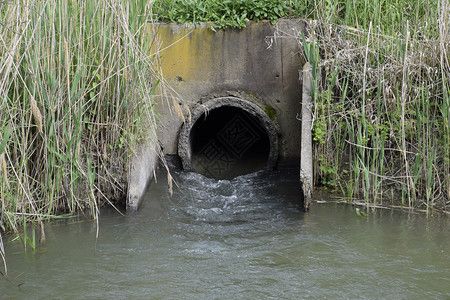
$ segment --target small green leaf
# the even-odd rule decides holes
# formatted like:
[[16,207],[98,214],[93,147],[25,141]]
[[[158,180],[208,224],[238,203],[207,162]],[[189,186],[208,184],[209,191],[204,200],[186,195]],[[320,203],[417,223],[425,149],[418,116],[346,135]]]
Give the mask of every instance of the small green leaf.
[[0,144],[0,154],[1,154],[5,151],[7,143],[8,143],[11,135],[11,129],[8,127],[10,126],[5,125],[2,129],[2,138]]

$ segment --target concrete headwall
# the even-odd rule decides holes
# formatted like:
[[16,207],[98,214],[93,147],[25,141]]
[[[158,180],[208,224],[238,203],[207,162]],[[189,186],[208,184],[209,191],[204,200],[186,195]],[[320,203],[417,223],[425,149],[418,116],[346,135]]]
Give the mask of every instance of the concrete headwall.
[[257,106],[264,112],[277,129],[279,145],[270,149],[276,149],[278,160],[296,160],[300,157],[301,125],[301,107],[302,86],[299,77],[299,72],[304,65],[296,39],[278,37],[283,36],[297,35],[304,31],[305,25],[302,20],[280,20],[274,25],[268,22],[250,23],[244,30],[223,30],[213,31],[208,24],[198,25],[156,24],[152,31],[156,33],[157,44],[153,51],[158,50],[160,68],[166,85],[172,90],[163,96],[156,108],[159,122],[156,136],[150,128],[147,142],[139,147],[130,162],[128,178],[129,185],[127,209],[133,211],[137,210],[148,183],[152,178],[157,164],[159,154],[172,155],[178,154],[178,139],[185,120],[190,117],[190,112],[198,111],[199,106],[209,107],[206,101],[220,98],[229,99],[233,97],[248,101]]
[[160,119],[158,138],[165,154],[177,154],[177,145],[178,135],[183,123],[182,112],[188,117],[188,112],[197,104],[217,97],[234,96],[250,101],[260,106],[279,127],[280,135],[280,159],[290,159],[299,157],[300,142],[301,84],[299,84],[299,73],[304,63],[299,54],[299,47],[295,40],[274,37],[277,30],[293,34],[303,31],[304,23],[298,20],[280,20],[276,25],[266,22],[251,23],[243,30],[222,30],[214,31],[206,24],[194,26],[190,25],[164,24],[156,25],[157,38],[159,42],[161,70],[166,81],[177,96],[168,105],[166,101],[161,101],[158,108]]

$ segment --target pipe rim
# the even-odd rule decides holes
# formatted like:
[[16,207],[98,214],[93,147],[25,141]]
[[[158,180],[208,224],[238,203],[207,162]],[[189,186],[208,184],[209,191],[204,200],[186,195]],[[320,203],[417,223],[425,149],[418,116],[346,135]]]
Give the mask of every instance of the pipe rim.
[[190,139],[192,130],[197,121],[201,118],[204,113],[226,106],[239,108],[248,113],[256,117],[260,121],[260,125],[264,128],[269,139],[270,149],[267,160],[266,169],[271,170],[275,168],[278,159],[279,151],[279,142],[278,135],[279,131],[276,125],[259,106],[247,100],[236,97],[229,96],[225,97],[214,98],[200,104],[197,104],[191,112],[190,118],[185,121],[181,129],[178,140],[178,154],[182,162],[183,169],[189,171],[193,171],[192,164],[192,144]]

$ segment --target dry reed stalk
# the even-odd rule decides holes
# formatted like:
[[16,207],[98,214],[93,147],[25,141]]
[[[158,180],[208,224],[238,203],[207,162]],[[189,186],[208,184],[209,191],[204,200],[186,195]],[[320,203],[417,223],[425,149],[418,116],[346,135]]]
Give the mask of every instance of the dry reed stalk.
[[400,118],[401,132],[401,138],[402,152],[405,165],[405,171],[407,178],[407,184],[408,204],[411,208],[412,204],[411,196],[415,194],[414,188],[414,184],[411,179],[410,172],[409,162],[407,156],[406,138],[405,123],[406,105],[408,98],[407,92],[408,86],[407,87],[408,81],[409,62],[408,60],[410,36],[409,23],[407,23],[406,28],[407,31],[406,36],[405,49],[403,67],[402,77],[401,96],[401,114]]
[[0,154],[0,173],[1,177],[5,179],[6,182],[8,182],[8,177],[7,166],[6,162],[5,153],[1,153],[3,154]]
[[[7,165],[5,153],[2,153],[0,156],[0,177],[3,181],[7,189],[10,188]],[[0,230],[3,225],[2,221],[3,221],[1,217],[2,213],[0,210]],[[6,207],[5,202],[6,201],[2,198],[1,197],[2,207],[2,208]]]
[[33,96],[30,100],[30,108],[37,128],[39,133],[43,134],[43,119],[42,114],[37,104],[37,103]]
[[5,252],[4,245],[3,243],[1,229],[0,231],[0,257],[2,258],[2,262],[4,267],[4,275],[7,276],[8,272],[6,261],[6,257]]
[[173,179],[172,175],[171,175],[169,170],[167,168],[167,179],[169,194],[172,195],[173,193]]

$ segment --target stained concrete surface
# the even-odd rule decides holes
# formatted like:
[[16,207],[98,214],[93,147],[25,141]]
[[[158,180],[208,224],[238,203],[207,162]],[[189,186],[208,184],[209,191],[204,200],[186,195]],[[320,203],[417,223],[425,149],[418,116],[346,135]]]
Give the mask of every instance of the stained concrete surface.
[[242,98],[259,106],[279,127],[280,138],[279,153],[280,160],[299,158],[300,138],[301,88],[298,74],[304,64],[297,41],[289,38],[276,38],[277,32],[290,32],[296,35],[303,31],[304,23],[299,20],[280,20],[276,25],[266,22],[251,23],[242,30],[224,30],[212,31],[208,24],[196,25],[159,24],[156,29],[160,52],[161,69],[164,77],[173,90],[176,98],[168,106],[166,101],[160,101],[158,109],[161,118],[158,135],[164,154],[178,154],[178,137],[184,121],[178,113],[182,111],[187,119],[190,115],[189,112],[208,101],[216,98],[229,96]]

